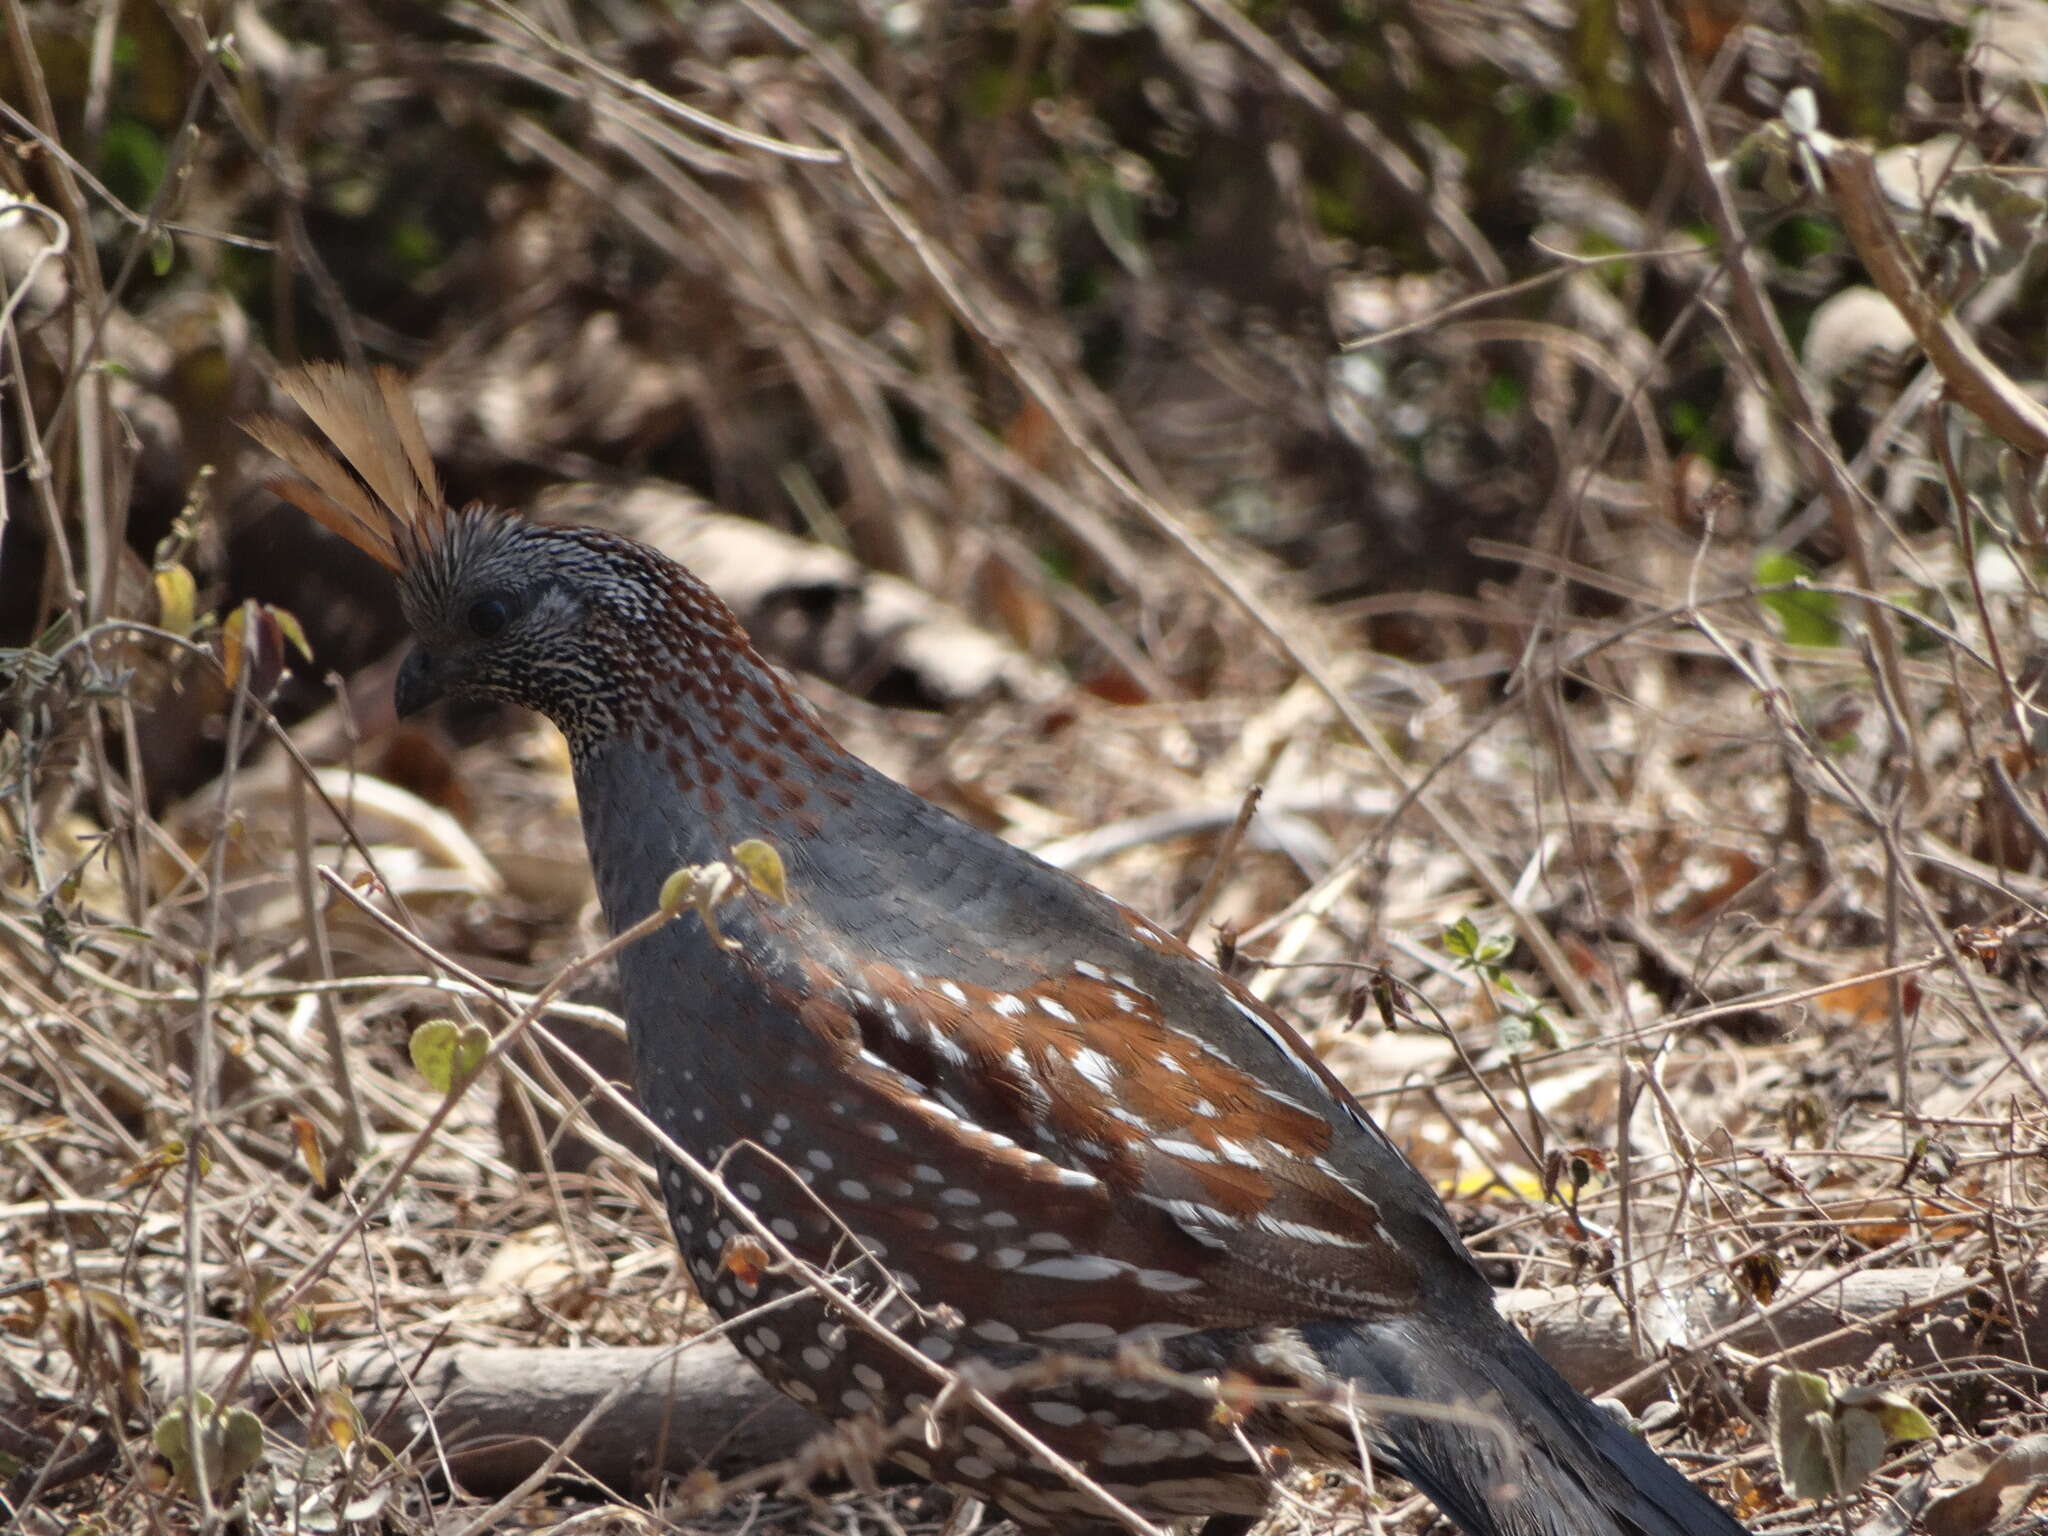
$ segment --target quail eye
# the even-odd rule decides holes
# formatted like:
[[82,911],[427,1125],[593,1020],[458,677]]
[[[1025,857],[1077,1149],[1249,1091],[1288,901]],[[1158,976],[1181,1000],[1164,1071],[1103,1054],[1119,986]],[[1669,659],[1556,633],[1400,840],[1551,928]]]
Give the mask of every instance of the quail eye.
[[468,610],[467,623],[476,637],[488,639],[502,631],[511,617],[510,605],[501,597],[489,596],[477,600]]

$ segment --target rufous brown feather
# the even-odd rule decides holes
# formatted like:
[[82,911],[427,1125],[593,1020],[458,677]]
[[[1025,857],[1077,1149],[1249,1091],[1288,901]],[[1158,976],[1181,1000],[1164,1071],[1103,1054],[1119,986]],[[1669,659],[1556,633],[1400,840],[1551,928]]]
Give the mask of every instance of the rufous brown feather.
[[335,448],[331,453],[300,429],[271,417],[245,424],[251,436],[305,478],[277,478],[270,485],[279,494],[394,572],[413,564],[445,525],[446,510],[424,431],[401,376],[386,367],[368,375],[331,364],[316,364],[282,373],[277,382]]

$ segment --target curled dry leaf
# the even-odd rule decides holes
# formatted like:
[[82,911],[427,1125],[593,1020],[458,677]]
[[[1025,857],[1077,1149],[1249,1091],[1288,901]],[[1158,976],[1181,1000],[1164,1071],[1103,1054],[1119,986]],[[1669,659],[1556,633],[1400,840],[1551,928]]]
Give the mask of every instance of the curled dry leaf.
[[246,681],[251,695],[262,701],[273,693],[282,676],[284,661],[284,636],[263,605],[250,598],[228,615],[221,629],[221,663],[230,690]]
[[1956,1243],[1980,1229],[1981,1217],[1961,1202],[1899,1193],[1873,1195],[1819,1196],[1815,1206],[1847,1238],[1868,1249],[1877,1249],[1918,1232],[1935,1242]]
[[111,1385],[125,1408],[132,1410],[141,1405],[143,1395],[141,1369],[141,1327],[122,1295],[106,1287],[52,1279],[39,1294],[43,1308],[84,1380]]
[[1803,363],[1816,384],[1825,388],[1851,378],[1871,365],[1890,366],[1916,344],[1912,328],[1891,301],[1873,287],[1849,287],[1829,297],[1814,311],[1803,347]]
[[685,1510],[692,1515],[705,1515],[716,1511],[725,1498],[722,1485],[718,1477],[707,1469],[699,1468],[691,1471],[677,1484],[677,1497]]
[[740,1234],[727,1241],[721,1256],[721,1268],[746,1285],[758,1285],[770,1261],[770,1256],[764,1246],[751,1235]]
[[498,1297],[508,1292],[531,1296],[548,1296],[551,1300],[580,1279],[573,1255],[562,1228],[554,1223],[544,1223],[513,1234],[493,1254],[479,1277],[477,1291]]
[[1997,1442],[1972,1446],[1940,1462],[1936,1469],[1946,1474],[1975,1473],[1972,1481],[1931,1501],[1921,1519],[1928,1536],[1975,1536],[1993,1530],[2026,1507],[2048,1477],[2048,1435],[2034,1435],[2015,1441]]
[[327,1166],[317,1129],[310,1118],[301,1114],[294,1114],[289,1119],[298,1150],[315,1186],[324,1186],[327,1181]]
[[347,1380],[339,1380],[319,1393],[317,1424],[327,1440],[339,1449],[346,1451],[364,1434],[364,1421]]
[[[194,792],[162,818],[178,848],[158,850],[149,863],[152,881],[159,890],[175,890],[193,861],[204,863],[214,837],[226,836],[223,907],[245,931],[269,931],[301,921],[302,905],[293,875],[298,851],[293,831],[295,803],[303,803],[313,863],[344,868],[358,890],[395,896],[414,906],[467,906],[474,898],[502,896],[507,885],[494,864],[454,816],[393,783],[339,766],[315,769],[316,794],[294,781],[298,769],[280,757],[274,770],[266,764],[238,774],[232,786],[227,822],[221,820],[221,786],[218,780]],[[396,945],[343,899],[331,899],[326,921],[359,952],[385,954],[400,966]],[[352,845],[358,840],[369,848],[386,891],[379,892],[377,878],[362,870]]]
[[1759,1303],[1767,1306],[1776,1295],[1782,1283],[1784,1272],[1784,1261],[1777,1252],[1760,1251],[1744,1256],[1736,1267],[1736,1275],[1744,1291]]

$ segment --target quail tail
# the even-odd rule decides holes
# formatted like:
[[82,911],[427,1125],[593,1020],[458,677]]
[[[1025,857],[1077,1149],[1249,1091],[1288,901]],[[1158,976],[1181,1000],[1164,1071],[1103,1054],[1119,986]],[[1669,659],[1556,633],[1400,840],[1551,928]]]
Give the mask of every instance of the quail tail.
[[1361,1393],[1471,1407],[1481,1418],[1429,1418],[1397,1413],[1373,1414],[1368,1423],[1374,1450],[1470,1536],[1743,1536],[1744,1528],[1694,1488],[1637,1435],[1568,1385],[1526,1340],[1489,1308],[1486,1313],[1453,1323],[1433,1318],[1316,1324],[1302,1328],[1303,1339],[1332,1373],[1355,1382]]

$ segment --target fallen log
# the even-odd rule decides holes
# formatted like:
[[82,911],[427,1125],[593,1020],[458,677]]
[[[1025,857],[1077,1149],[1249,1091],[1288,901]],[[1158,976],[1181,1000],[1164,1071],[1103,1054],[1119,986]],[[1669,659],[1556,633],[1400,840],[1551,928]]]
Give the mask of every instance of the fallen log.
[[[395,1451],[412,1445],[432,1465],[438,1443],[450,1474],[469,1492],[488,1497],[506,1492],[538,1468],[593,1414],[597,1415],[561,1468],[562,1475],[601,1484],[628,1498],[642,1497],[662,1479],[703,1467],[728,1475],[786,1458],[826,1429],[825,1422],[777,1392],[724,1339],[704,1339],[679,1347],[518,1348],[453,1344],[407,1356],[375,1340],[315,1348],[310,1357],[263,1356],[248,1372],[236,1396],[277,1432],[298,1440],[320,1415],[308,1405],[313,1393],[345,1381],[369,1435]],[[244,1360],[241,1350],[199,1350],[194,1361],[200,1389],[215,1394]],[[182,1384],[182,1356],[163,1350],[144,1357],[151,1378],[168,1393]]]
[[[346,1379],[370,1433],[390,1447],[421,1443],[430,1417],[452,1474],[475,1495],[501,1494],[535,1470],[594,1411],[598,1416],[562,1470],[634,1498],[646,1494],[660,1477],[703,1467],[728,1475],[792,1456],[824,1429],[823,1421],[776,1393],[723,1339],[677,1347],[509,1348],[449,1345],[406,1358],[375,1342],[316,1349],[310,1365],[268,1357],[246,1377],[240,1396],[282,1433],[297,1434],[310,1419],[307,1384]],[[1877,1269],[1801,1277],[1767,1310],[1730,1284],[1703,1285],[1640,1312],[1638,1329],[1613,1293],[1598,1287],[1504,1291],[1499,1301],[1564,1375],[1582,1390],[1601,1394],[1638,1377],[1627,1396],[1636,1407],[1664,1392],[1653,1367],[1670,1358],[1663,1340],[1695,1349],[1708,1340],[1749,1357],[1776,1357],[1810,1370],[1852,1364],[1891,1343],[1904,1367],[1960,1362],[2048,1360],[2048,1265],[2018,1275],[2010,1296],[1985,1277],[1956,1268]],[[202,1390],[217,1391],[242,1359],[239,1350],[201,1351],[196,1362]],[[165,1387],[182,1380],[179,1355],[161,1351],[146,1359],[154,1379]],[[1758,1369],[1740,1381],[1745,1394],[1761,1406],[1770,1373]]]
[[[2012,1273],[2009,1288],[1990,1275],[1953,1266],[1856,1269],[1794,1276],[1766,1307],[1726,1279],[1690,1287],[1641,1306],[1634,1321],[1618,1297],[1605,1287],[1515,1290],[1498,1293],[1502,1309],[1573,1384],[1594,1395],[1617,1393],[1634,1408],[1663,1393],[1662,1375],[1651,1368],[1710,1346],[1731,1359],[1822,1370],[1862,1363],[1884,1344],[1893,1345],[1901,1369],[1952,1363],[1966,1369],[1985,1361],[2030,1362],[2048,1360],[2048,1263]],[[1746,1370],[1739,1384],[1752,1407],[1764,1407],[1772,1371]]]

